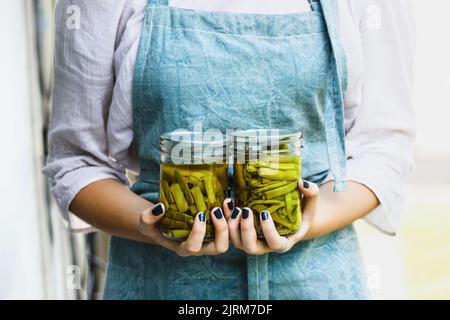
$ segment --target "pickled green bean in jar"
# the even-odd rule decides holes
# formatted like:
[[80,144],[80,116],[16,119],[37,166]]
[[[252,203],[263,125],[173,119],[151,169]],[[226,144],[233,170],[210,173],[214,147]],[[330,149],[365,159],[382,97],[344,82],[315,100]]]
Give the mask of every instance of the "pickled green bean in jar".
[[[164,205],[166,209],[164,216],[159,222],[159,227],[162,234],[173,240],[185,240],[190,234],[197,213],[204,213],[206,217],[206,233],[204,241],[214,240],[214,227],[211,220],[211,210],[216,207],[222,207],[228,188],[228,166],[225,155],[226,140],[221,141],[215,145],[208,145],[208,147],[217,148],[219,152],[206,160],[203,156],[205,149],[203,142],[187,140],[180,142],[179,132],[175,140],[171,133],[161,136],[160,195],[160,200]],[[185,153],[181,155],[175,149],[180,147],[184,148]],[[190,131],[184,134],[191,136]]]
[[235,143],[234,148],[234,178],[237,201],[237,206],[251,208],[254,214],[254,221],[258,236],[262,238],[263,234],[260,225],[260,213],[266,210],[270,213],[279,234],[284,236],[292,234],[298,231],[301,225],[301,197],[297,183],[301,176],[301,133],[288,133],[281,130],[247,130],[236,132],[234,136]]

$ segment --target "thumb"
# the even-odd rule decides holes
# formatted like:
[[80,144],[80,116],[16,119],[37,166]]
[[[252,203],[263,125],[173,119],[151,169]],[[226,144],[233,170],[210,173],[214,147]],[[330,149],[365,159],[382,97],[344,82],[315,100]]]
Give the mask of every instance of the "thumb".
[[300,191],[303,195],[303,206],[302,210],[304,215],[306,219],[308,215],[314,214],[316,212],[317,208],[317,203],[319,196],[319,186],[316,184],[302,179],[298,181],[298,187]]
[[151,226],[153,225],[161,219],[164,215],[166,209],[163,203],[159,203],[157,204],[152,206],[148,208],[141,213],[140,220],[140,225],[143,226]]
[[300,192],[303,194],[304,198],[303,197],[304,205],[302,211],[302,221],[300,230],[297,234],[298,240],[301,240],[306,234],[310,228],[317,210],[317,205],[319,193],[319,187],[315,184],[308,181],[303,180],[299,180],[298,184]]
[[304,204],[303,211],[304,213],[309,212],[315,212],[317,208],[317,202],[319,194],[319,188],[317,184],[304,180],[302,180],[302,179],[298,181],[298,186],[300,191],[303,195]]

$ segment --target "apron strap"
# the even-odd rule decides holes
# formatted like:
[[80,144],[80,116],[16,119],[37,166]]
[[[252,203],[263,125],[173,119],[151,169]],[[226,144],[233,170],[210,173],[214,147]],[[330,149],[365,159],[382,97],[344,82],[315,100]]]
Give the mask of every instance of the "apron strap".
[[347,71],[346,58],[336,30],[337,26],[336,16],[337,8],[336,0],[320,0],[326,23],[333,53],[333,67],[334,69],[332,83],[328,88],[331,99],[327,99],[325,105],[324,116],[328,154],[330,170],[334,177],[335,181],[334,192],[344,191],[347,183],[346,170],[345,132],[344,119],[344,92],[347,86]]

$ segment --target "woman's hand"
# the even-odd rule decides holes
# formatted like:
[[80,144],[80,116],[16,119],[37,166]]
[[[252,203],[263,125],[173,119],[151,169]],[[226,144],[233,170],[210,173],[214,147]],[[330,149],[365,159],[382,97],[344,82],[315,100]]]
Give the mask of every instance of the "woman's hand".
[[[139,223],[139,229],[141,233],[148,237],[156,244],[158,244],[176,253],[180,256],[190,256],[215,255],[225,253],[229,247],[229,237],[227,221],[221,208],[213,208],[211,217],[215,230],[215,237],[214,241],[203,243],[206,231],[205,214],[200,212],[196,215],[192,230],[186,240],[182,242],[170,240],[163,236],[155,224],[164,216],[165,210],[163,203],[160,203],[142,212]],[[231,199],[224,200],[224,208],[229,208],[227,204],[231,203]]]
[[236,248],[243,250],[248,254],[257,255],[273,252],[277,252],[281,253],[289,250],[297,243],[303,239],[310,229],[312,222],[317,210],[317,202],[319,194],[319,189],[317,185],[306,181],[300,180],[298,184],[300,192],[303,194],[302,221],[300,230],[296,233],[287,237],[281,236],[278,233],[270,214],[266,211],[262,212],[260,216],[261,227],[266,241],[261,240],[257,238],[257,233],[254,226],[254,220],[252,210],[249,208],[240,209],[236,207],[232,212],[228,221],[228,225],[231,241]]
[[[114,179],[103,179],[95,182],[87,186],[80,191],[71,203],[70,210],[83,220],[98,229],[116,236],[136,241],[153,244],[158,243],[182,255],[218,254],[227,251],[229,243],[228,234],[235,246],[250,253],[261,254],[265,252],[282,251],[289,249],[300,240],[315,238],[342,228],[363,217],[379,205],[378,199],[370,189],[362,184],[350,180],[346,191],[338,193],[333,192],[332,182],[325,183],[320,188],[320,202],[318,195],[318,187],[310,182],[306,189],[301,181],[299,187],[304,196],[303,223],[300,231],[286,240],[279,236],[271,225],[273,223],[269,215],[267,220],[261,221],[264,228],[266,239],[271,239],[269,244],[257,239],[253,224],[253,215],[250,209],[246,213],[248,219],[242,219],[242,211],[238,208],[233,208],[230,198],[224,201],[223,210],[228,221],[228,229],[225,219],[219,219],[212,217],[216,233],[216,241],[202,245],[200,240],[195,240],[195,234],[183,243],[171,241],[163,237],[154,225],[163,215],[158,216],[156,206],[133,192],[126,186]],[[200,229],[206,227],[200,224]],[[153,215],[152,209],[156,210]]]

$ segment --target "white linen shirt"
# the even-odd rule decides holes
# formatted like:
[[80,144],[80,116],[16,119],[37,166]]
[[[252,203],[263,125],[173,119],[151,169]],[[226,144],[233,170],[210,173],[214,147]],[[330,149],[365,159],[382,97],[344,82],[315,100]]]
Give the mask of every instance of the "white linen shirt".
[[[59,0],[56,13],[56,35],[53,109],[49,133],[49,158],[43,171],[51,179],[52,191],[72,231],[90,231],[94,229],[69,212],[70,203],[82,188],[100,179],[113,178],[129,185],[125,169],[139,173],[139,164],[133,141],[132,116],[132,83],[135,63],[147,0]],[[415,132],[412,108],[412,63],[414,44],[411,2],[407,0],[338,0],[338,28],[346,54],[349,73],[349,84],[345,96],[345,122],[348,158],[347,167],[349,180],[363,184],[372,190],[381,204],[364,219],[387,234],[396,234],[404,197],[404,185],[406,177],[413,167],[413,141]],[[206,7],[205,0],[171,0],[171,5],[194,9],[278,14],[305,11],[306,0],[257,1],[253,0],[208,0]]]

